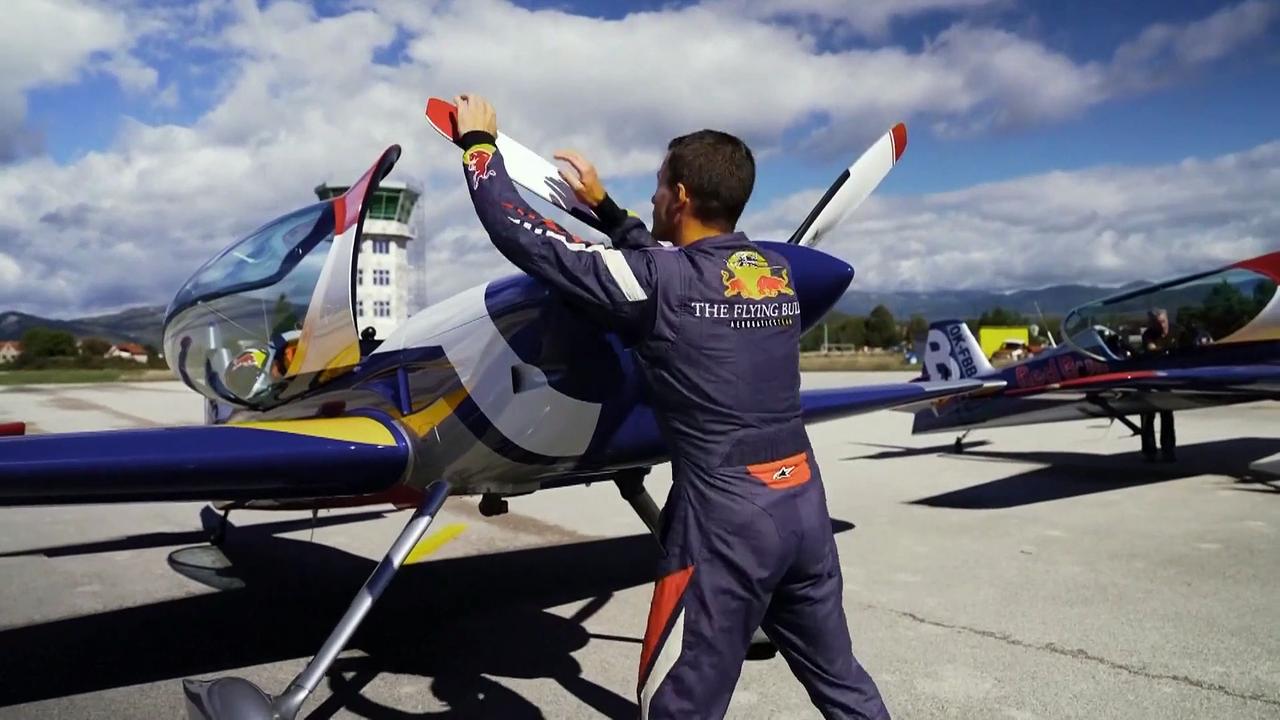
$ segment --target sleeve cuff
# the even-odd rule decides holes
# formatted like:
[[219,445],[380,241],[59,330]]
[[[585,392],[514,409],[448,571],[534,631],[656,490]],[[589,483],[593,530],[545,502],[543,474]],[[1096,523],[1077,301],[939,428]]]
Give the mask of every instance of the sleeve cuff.
[[459,139],[458,144],[464,151],[469,149],[474,146],[481,144],[496,145],[496,137],[484,130],[471,130],[462,135]]
[[610,230],[618,228],[625,222],[628,217],[627,212],[618,206],[614,201],[607,193],[603,200],[592,209],[603,225]]

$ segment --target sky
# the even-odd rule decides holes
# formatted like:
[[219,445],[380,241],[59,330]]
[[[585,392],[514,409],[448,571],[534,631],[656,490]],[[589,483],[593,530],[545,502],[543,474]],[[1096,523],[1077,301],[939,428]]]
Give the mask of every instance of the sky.
[[706,126],[733,132],[749,142],[758,160],[756,187],[740,227],[755,239],[786,239],[842,169],[898,120],[908,124],[908,151],[880,188],[820,246],[854,264],[856,290],[1015,289],[1070,282],[1105,285],[1175,276],[1280,249],[1280,0],[1079,2],[1016,0],[703,0],[696,2],[541,0],[7,0],[0,35],[0,309],[69,318],[168,301],[195,268],[226,245],[277,215],[314,201],[313,188],[322,181],[351,182],[391,143],[405,151],[392,176],[422,188],[415,262],[429,303],[513,270],[486,239],[468,202],[457,150],[429,129],[422,112],[427,98],[476,91],[494,102],[501,129],[547,157],[560,147],[574,147],[596,162],[612,195],[647,219],[656,171],[669,138]]

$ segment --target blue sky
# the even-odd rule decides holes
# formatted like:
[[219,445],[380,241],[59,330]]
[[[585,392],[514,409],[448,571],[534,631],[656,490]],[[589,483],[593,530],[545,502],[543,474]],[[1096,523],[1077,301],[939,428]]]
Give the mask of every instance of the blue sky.
[[[1280,22],[1251,51],[1197,70],[1193,75],[1159,90],[1108,101],[1062,121],[941,139],[926,123],[911,123],[910,157],[928,157],[928,163],[907,163],[881,186],[881,193],[921,193],[960,188],[981,182],[1056,169],[1072,169],[1107,163],[1144,164],[1240,151],[1280,135]],[[169,42],[146,45],[141,52],[158,72],[160,85],[177,87],[180,100],[174,107],[159,106],[150,98],[127,93],[112,76],[90,72],[76,84],[34,89],[28,95],[28,122],[44,139],[44,151],[62,163],[110,146],[126,117],[150,124],[192,124],[215,103],[223,76],[216,67],[227,53]],[[1140,1],[1120,3],[1104,2],[1080,3],[1040,2],[997,5],[986,15],[1005,28],[1027,28],[1049,46],[1079,61],[1106,61],[1116,46],[1155,22],[1178,23],[1204,18],[1230,3]],[[835,154],[823,159],[806,152],[787,160],[779,160],[761,174],[761,200],[836,173],[850,158]],[[954,12],[936,11],[894,23],[883,38],[847,37],[827,45],[832,50],[861,46],[915,46],[956,19]],[[691,4],[647,1],[575,0],[564,2],[521,2],[524,7],[557,9],[616,20],[632,13]],[[349,6],[343,2],[324,2],[318,4],[319,15],[340,16]],[[388,46],[379,59],[394,65],[403,43]]]
[[[0,290],[0,306],[51,307],[65,314],[167,300],[176,282],[216,244],[307,197],[316,178],[348,175],[381,146],[398,141],[410,152],[398,171],[429,190],[422,217],[434,239],[420,259],[425,268],[493,265],[438,147],[417,121],[421,99],[473,87],[493,96],[508,129],[541,150],[568,143],[591,150],[616,193],[643,213],[666,137],[700,126],[740,128],[762,158],[747,228],[784,234],[832,178],[895,120],[908,122],[908,154],[855,219],[844,247],[857,249],[863,277],[886,288],[1044,283],[1057,279],[1043,267],[974,275],[996,252],[987,241],[962,244],[997,225],[1028,243],[1067,244],[1060,231],[1005,212],[1015,196],[1081,219],[1069,238],[1091,262],[1071,267],[1119,283],[1126,261],[1158,238],[1179,238],[1191,251],[1167,271],[1267,245],[1273,216],[1241,196],[1219,199],[1241,215],[1228,222],[1214,207],[1194,217],[1130,189],[1103,213],[1092,190],[1118,178],[1169,184],[1163,197],[1176,197],[1234,162],[1265,178],[1280,129],[1280,10],[1276,0],[1225,2],[1062,2],[1005,0],[793,0],[702,0],[696,2],[328,0],[312,6],[281,0],[188,4],[139,0],[65,0],[60,18],[37,0],[17,0],[0,72],[0,191],[51,218],[83,217],[84,226],[59,225],[59,252],[49,250],[49,229],[27,216],[0,217],[0,279],[29,277],[29,267],[59,278],[55,291]],[[156,266],[153,281],[134,283],[128,260],[142,252],[135,237],[154,232],[173,237],[173,266]],[[244,213],[228,213],[211,199],[224,187],[257,178],[265,162],[277,185],[227,199]],[[190,204],[188,229],[167,215],[148,226],[142,209],[160,202]],[[181,182],[156,180],[158,167],[169,167]],[[328,156],[347,137],[351,157]],[[927,260],[947,253],[964,260],[930,265]],[[448,278],[432,283],[441,293],[457,290]],[[98,276],[121,263],[110,281]],[[24,51],[22,40],[43,38]]]

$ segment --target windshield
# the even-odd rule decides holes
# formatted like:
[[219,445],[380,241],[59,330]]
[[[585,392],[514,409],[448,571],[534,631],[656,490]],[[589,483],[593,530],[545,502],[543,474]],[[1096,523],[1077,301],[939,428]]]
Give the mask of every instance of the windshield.
[[176,296],[170,306],[169,317],[198,299],[249,288],[273,281],[286,274],[319,243],[333,238],[333,215],[331,202],[321,202],[281,217],[263,226],[217,255],[198,270]]
[[1068,314],[1063,326],[1064,334],[1080,349],[1100,359],[1121,360],[1205,346],[1228,339],[1258,317],[1271,301],[1276,291],[1276,283],[1265,275],[1248,269],[1235,267],[1169,282],[1084,305]]
[[331,203],[323,202],[284,216],[265,225],[228,248],[196,272],[171,303],[165,333],[166,357],[185,382],[206,396],[254,407],[264,407],[274,403],[285,386],[315,291],[334,244],[334,216]]

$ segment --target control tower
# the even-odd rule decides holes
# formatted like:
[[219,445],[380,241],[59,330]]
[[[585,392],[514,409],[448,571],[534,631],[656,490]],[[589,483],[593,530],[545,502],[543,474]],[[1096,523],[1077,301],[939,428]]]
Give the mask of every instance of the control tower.
[[[364,225],[361,246],[357,257],[356,276],[356,321],[361,333],[372,326],[378,339],[386,338],[399,323],[408,317],[410,310],[410,289],[413,285],[407,245],[416,238],[411,220],[420,192],[403,182],[383,181],[373,195]],[[323,183],[314,188],[320,200],[331,199],[345,193],[349,186]]]

